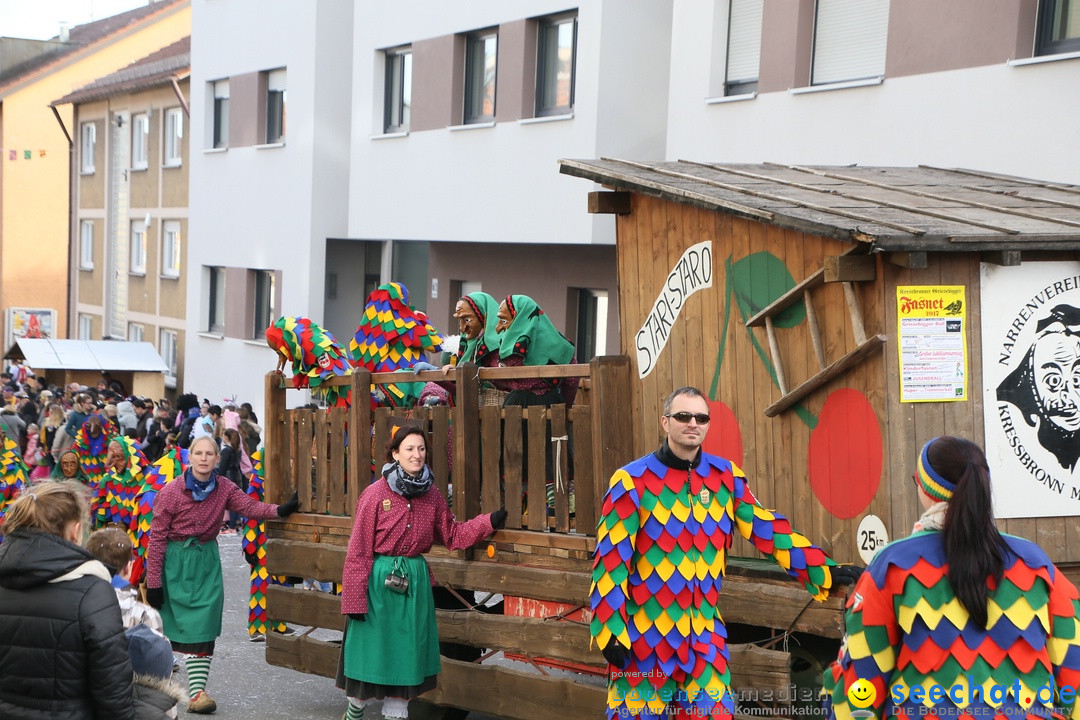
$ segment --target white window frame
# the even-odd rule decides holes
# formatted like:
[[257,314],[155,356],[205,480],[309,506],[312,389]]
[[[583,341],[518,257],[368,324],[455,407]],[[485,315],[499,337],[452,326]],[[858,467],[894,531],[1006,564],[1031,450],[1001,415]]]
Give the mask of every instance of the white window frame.
[[147,226],[143,220],[131,221],[130,228],[130,234],[129,273],[133,275],[145,275],[146,271],[146,236]]
[[411,119],[412,53],[411,46],[383,50],[385,67],[383,132],[387,134],[408,132]]
[[171,388],[175,388],[177,381],[177,346],[178,334],[175,330],[161,329],[159,333],[159,353],[168,368],[165,374],[165,386]]
[[207,332],[212,334],[224,335],[225,326],[226,268],[221,266],[207,266],[208,273],[207,278],[207,312],[205,316]]
[[145,113],[140,113],[132,116],[131,126],[132,130],[131,164],[132,170],[146,170],[149,166],[148,160],[149,144],[149,116]]
[[[494,122],[497,110],[498,38],[498,29],[494,28],[466,34],[465,80],[464,85],[463,124],[484,124]],[[474,97],[486,96],[484,91],[478,96],[475,92],[478,80],[482,89],[487,87],[488,71],[486,46],[489,39],[494,41],[493,53],[494,61],[491,70],[491,113],[483,113],[484,99],[479,99],[479,107],[472,106]],[[478,46],[482,48],[480,58],[484,62],[482,67],[476,66],[477,56],[474,50]]]
[[144,339],[144,326],[138,323],[128,323],[128,341],[135,342],[142,342]]
[[78,316],[78,339],[83,340],[88,340],[92,339],[92,324],[93,318],[89,315],[80,313]]
[[83,122],[80,127],[80,173],[83,175],[91,175],[96,172],[95,163],[96,139],[96,125],[92,122]]
[[[538,117],[565,115],[573,111],[575,99],[577,34],[577,12],[572,12],[541,18],[537,21],[537,47],[535,108],[534,114]],[[570,50],[567,104],[545,104],[544,99],[550,89],[551,97],[557,97],[560,80],[558,72],[561,64],[559,59],[553,60],[549,55],[554,47],[556,55],[560,49],[558,41],[559,35],[563,28],[568,26],[570,33]],[[556,41],[553,47],[547,43],[547,32],[554,29]]]
[[[265,143],[270,144],[284,144],[286,135],[286,126],[287,74],[286,69],[281,68],[266,72],[266,102]],[[274,135],[274,118],[280,131]],[[280,102],[275,104],[275,97],[280,94]]]
[[252,270],[251,284],[253,302],[252,311],[253,324],[251,337],[255,339],[262,338],[266,329],[274,320],[274,310],[276,301],[277,285],[274,270]]
[[182,163],[182,143],[184,128],[184,117],[180,107],[170,108],[165,111],[163,155],[163,167],[179,167]]
[[730,0],[725,68],[724,96],[740,95],[756,92],[760,66],[760,54],[764,0]]
[[211,82],[211,119],[210,136],[212,148],[227,148],[229,144],[229,114],[230,84],[228,79]]
[[181,223],[176,220],[167,220],[163,223],[161,261],[161,276],[167,278],[178,278],[180,274],[181,239]]
[[885,70],[890,0],[816,0],[813,61],[811,72],[811,86],[825,85],[884,77]]
[[94,222],[91,220],[80,220],[80,245],[79,270],[93,271],[94,267]]

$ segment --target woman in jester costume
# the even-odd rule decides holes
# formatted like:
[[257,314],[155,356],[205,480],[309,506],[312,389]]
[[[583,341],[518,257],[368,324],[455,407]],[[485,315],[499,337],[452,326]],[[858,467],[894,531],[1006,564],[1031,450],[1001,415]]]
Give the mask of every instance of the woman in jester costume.
[[920,452],[913,479],[924,511],[910,536],[892,543],[877,553],[846,603],[846,637],[838,660],[825,672],[823,688],[830,717],[953,717],[1019,718],[1080,717],[1080,708],[1075,701],[1080,679],[1080,632],[1077,590],[1035,543],[999,533],[993,519],[989,467],[982,449],[967,439],[944,436],[929,441]]
[[28,484],[29,471],[20,454],[18,443],[7,436],[4,432],[0,430],[0,540],[2,540],[3,522],[7,509],[14,501]]
[[[249,605],[248,629],[250,641],[264,641],[269,627],[266,608],[266,594],[269,584],[284,584],[276,577],[270,576],[266,568],[266,556],[264,548],[266,539],[264,522],[249,517],[245,523],[241,543],[243,553],[251,568],[251,585]],[[263,477],[263,447],[251,456],[254,471],[250,479],[246,494],[260,501],[264,500]],[[278,632],[286,632],[287,626],[283,623],[276,623],[273,629]]]
[[816,599],[823,600],[834,585],[853,582],[859,568],[839,566],[809,540],[791,528],[788,519],[759,505],[743,473],[733,462],[701,451],[710,420],[708,403],[699,389],[685,386],[674,391],[665,401],[661,424],[667,436],[659,450],[615,471],[605,497],[598,526],[590,601],[592,613],[591,632],[609,663],[607,717],[632,718],[699,717],[731,718],[735,708],[731,692],[726,633],[717,605],[727,557],[735,531],[750,541],[759,551],[771,557]]
[[136,556],[131,570],[130,583],[137,586],[144,576],[147,553],[149,545],[154,503],[158,492],[169,482],[183,474],[187,467],[188,450],[173,446],[149,467],[143,477],[143,482],[134,499],[135,510],[129,528],[129,533],[132,537]]
[[94,507],[93,526],[97,529],[113,523],[129,530],[133,545],[137,541],[130,529],[137,506],[136,497],[143,487],[148,462],[138,446],[138,441],[133,438],[117,436],[109,442],[105,474],[100,482]]
[[294,388],[310,387],[314,395],[323,398],[329,406],[349,407],[349,386],[322,386],[331,377],[350,375],[352,371],[346,354],[331,333],[305,317],[283,316],[266,329],[265,336],[269,347],[277,352],[279,356],[276,372],[282,373],[286,362],[291,362]]

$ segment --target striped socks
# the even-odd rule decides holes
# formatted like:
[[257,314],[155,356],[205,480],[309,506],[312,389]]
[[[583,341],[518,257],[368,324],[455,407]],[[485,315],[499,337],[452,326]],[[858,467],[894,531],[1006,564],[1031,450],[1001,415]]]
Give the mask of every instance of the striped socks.
[[207,683],[212,656],[208,655],[185,655],[185,662],[188,680],[188,688],[189,698],[194,699],[200,692],[204,690]]
[[343,720],[362,720],[364,717],[364,706],[361,701],[355,699],[350,697],[348,700],[347,710],[344,716]]

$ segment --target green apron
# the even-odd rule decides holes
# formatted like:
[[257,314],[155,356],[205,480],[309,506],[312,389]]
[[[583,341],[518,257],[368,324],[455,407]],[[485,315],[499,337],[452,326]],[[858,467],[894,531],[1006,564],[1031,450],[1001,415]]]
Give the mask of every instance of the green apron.
[[[347,677],[355,680],[393,686],[419,686],[428,676],[437,675],[441,669],[438,635],[428,569],[423,557],[396,557],[376,555],[368,587],[368,612],[365,622],[349,619],[344,646],[344,670]],[[404,595],[385,588],[385,578],[392,570],[409,578],[409,588]]]
[[224,600],[223,580],[217,540],[204,543],[193,537],[185,540],[168,542],[162,576],[165,603],[160,611],[166,636],[172,641],[187,644],[213,641],[221,635]]

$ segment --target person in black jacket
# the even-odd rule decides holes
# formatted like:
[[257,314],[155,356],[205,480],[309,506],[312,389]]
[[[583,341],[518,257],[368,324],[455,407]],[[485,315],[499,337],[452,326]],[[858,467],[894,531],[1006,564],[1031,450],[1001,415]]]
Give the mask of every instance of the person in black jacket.
[[135,717],[132,672],[120,610],[108,570],[79,544],[87,512],[82,488],[72,483],[43,482],[24,491],[8,508],[4,525],[5,536],[0,546],[0,655],[0,717],[11,720],[63,719],[76,720],[103,718],[131,720]]

